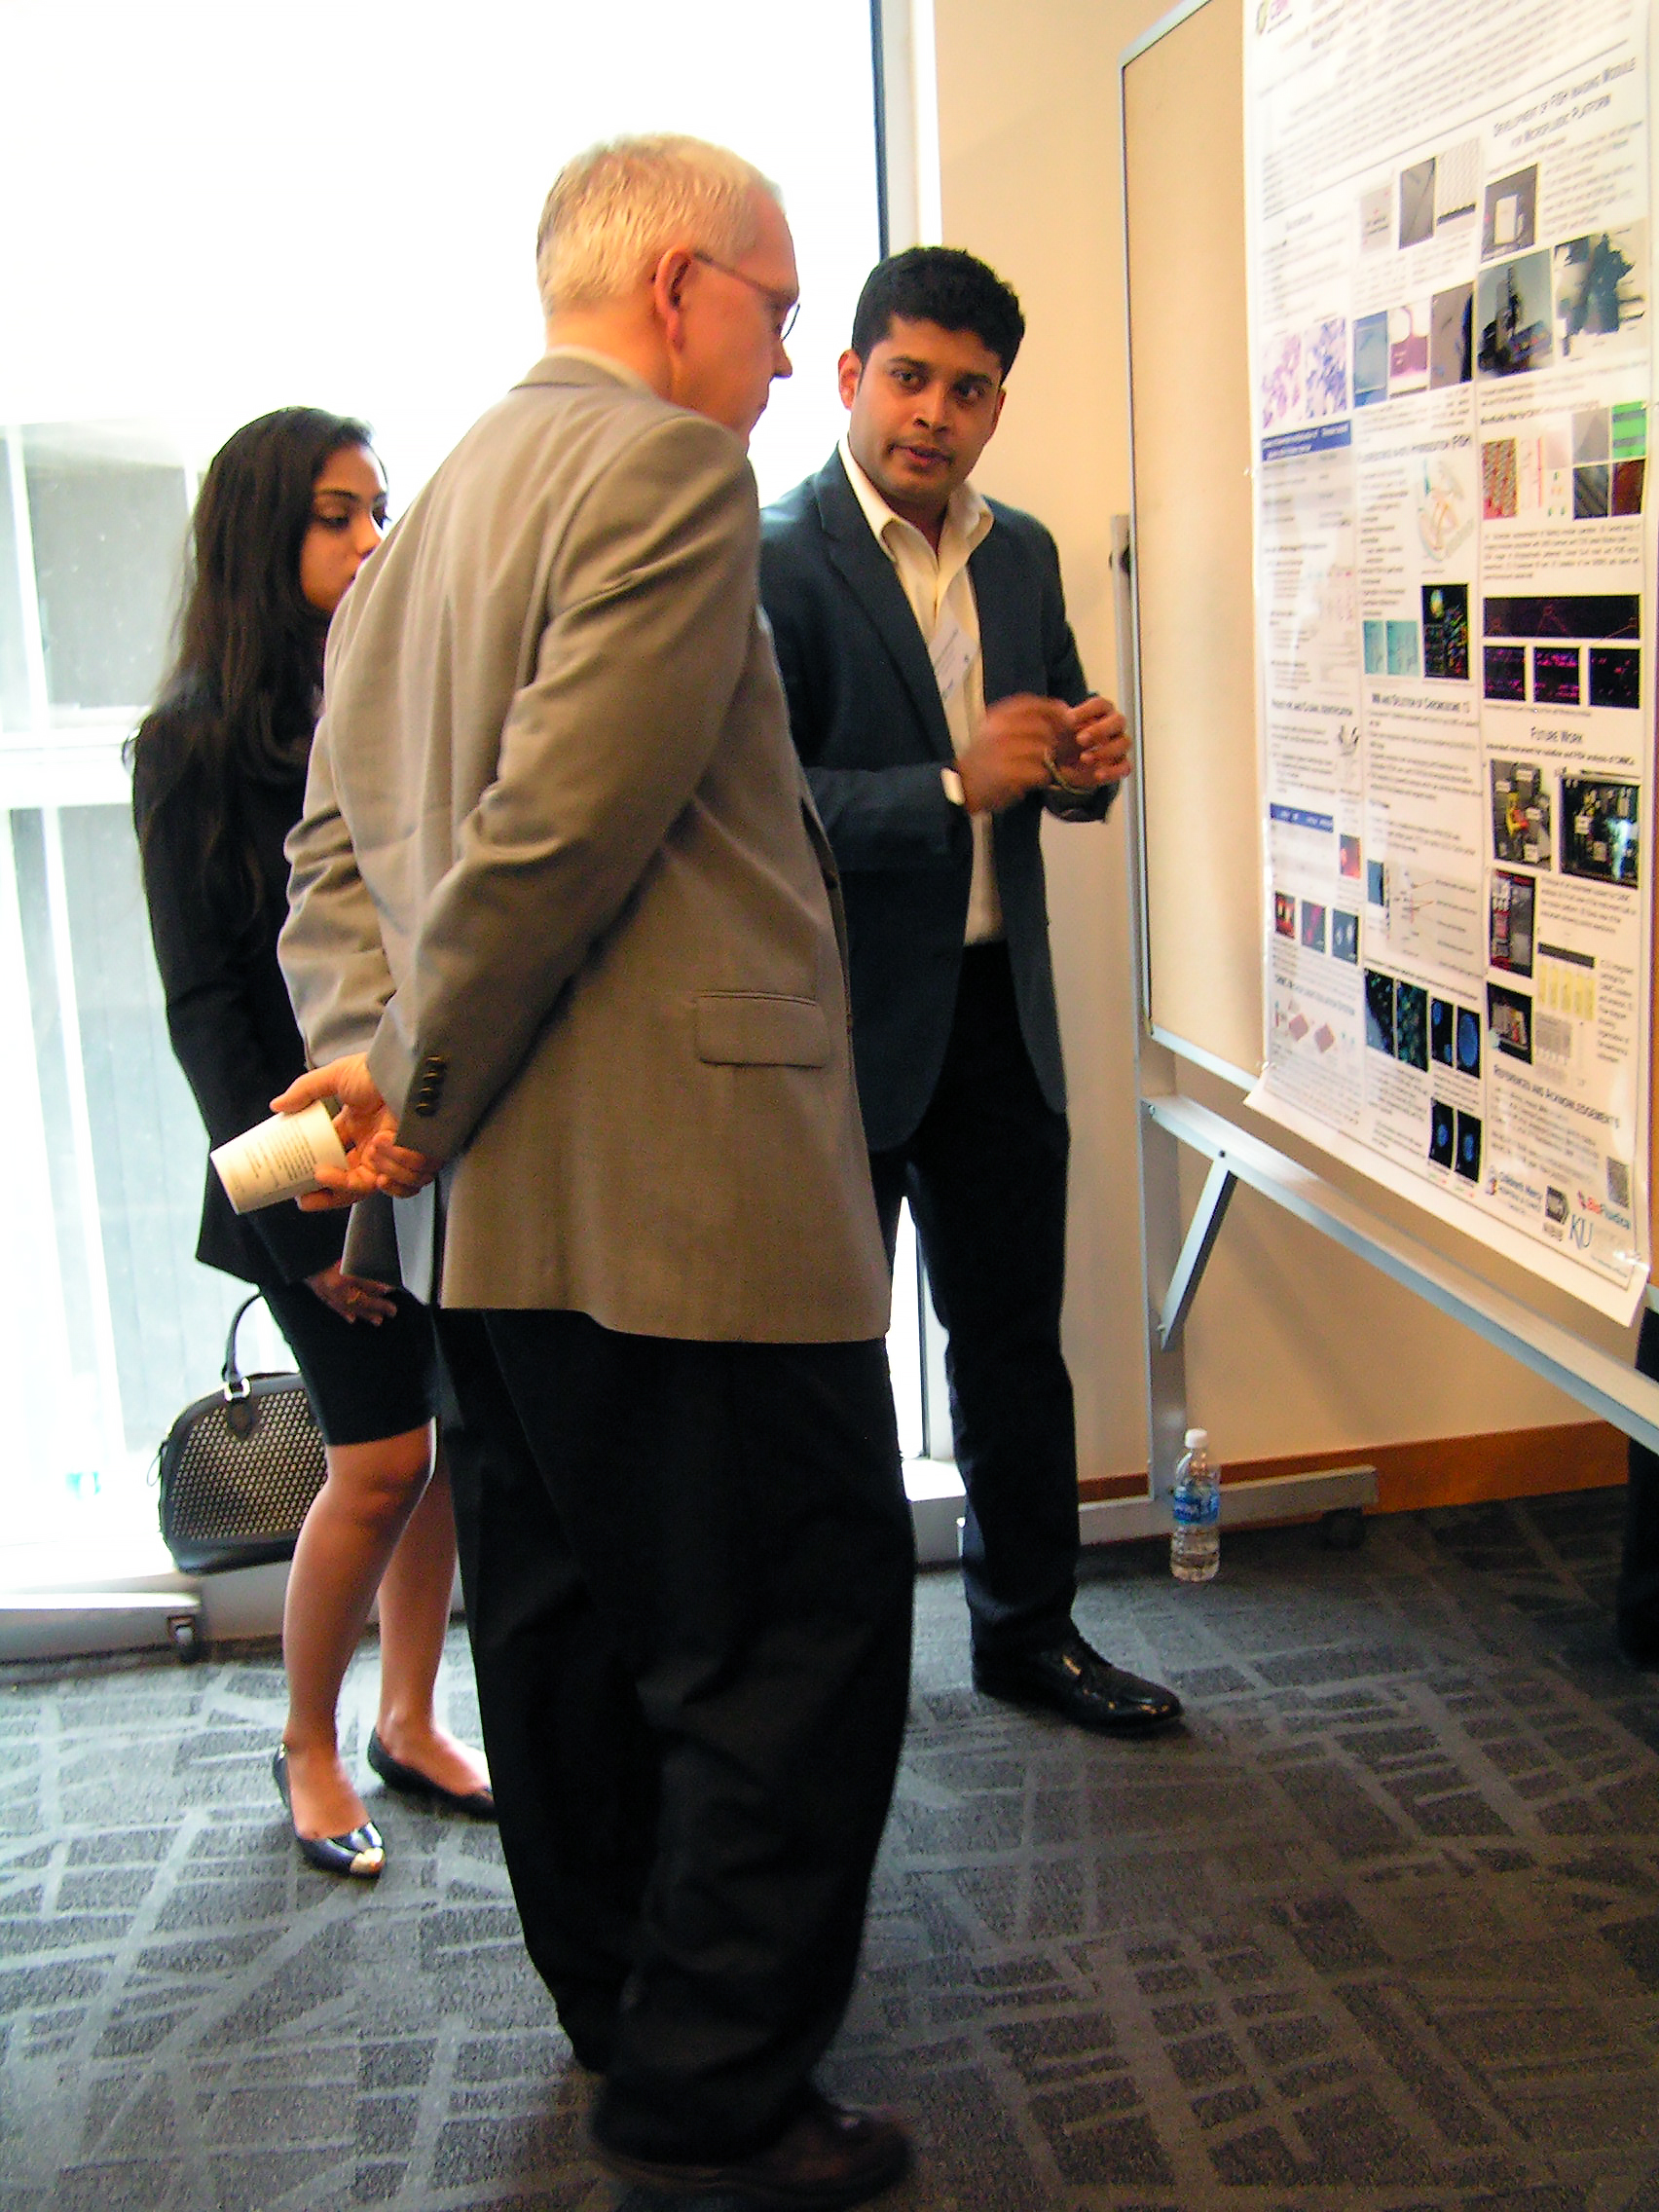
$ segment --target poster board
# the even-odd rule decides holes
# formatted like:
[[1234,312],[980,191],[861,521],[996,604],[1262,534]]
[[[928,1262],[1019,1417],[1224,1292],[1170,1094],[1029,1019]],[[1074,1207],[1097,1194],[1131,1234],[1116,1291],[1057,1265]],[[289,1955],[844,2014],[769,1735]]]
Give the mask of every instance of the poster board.
[[1246,331],[1241,11],[1236,0],[1204,0],[1156,28],[1125,62],[1122,75],[1141,746],[1137,784],[1142,811],[1149,1006],[1154,1028],[1251,1076],[1262,1067],[1263,1010],[1259,925],[1263,876],[1259,809],[1252,563],[1251,418]]
[[[1300,830],[1331,830],[1330,821],[1282,809],[1271,828],[1263,823],[1263,799],[1272,770],[1283,767],[1284,723],[1274,732],[1267,715],[1257,718],[1255,695],[1262,661],[1270,661],[1282,694],[1282,592],[1279,631],[1271,630],[1274,577],[1270,570],[1263,584],[1264,644],[1258,656],[1257,602],[1252,593],[1251,465],[1257,460],[1264,495],[1271,470],[1254,418],[1259,391],[1246,340],[1242,303],[1246,265],[1252,268],[1258,304],[1276,279],[1277,266],[1262,260],[1265,249],[1286,253],[1294,267],[1299,242],[1273,244],[1259,225],[1248,227],[1245,212],[1245,11],[1236,0],[1210,0],[1166,18],[1124,60],[1123,89],[1128,258],[1138,611],[1141,671],[1143,813],[1149,1013],[1156,1031],[1200,1059],[1208,1056],[1251,1075],[1263,1066],[1264,996],[1274,1014],[1274,1050],[1282,1040],[1286,948],[1271,943],[1276,908],[1287,903],[1299,922],[1309,905],[1313,921],[1322,919],[1327,894],[1316,885],[1302,885],[1300,902],[1274,898],[1269,875],[1281,872],[1282,849]],[[1444,1176],[1444,1191],[1420,1194],[1413,1188],[1411,1143],[1402,1143],[1403,1163],[1391,1174],[1361,1155],[1351,1161],[1405,1196],[1456,1216],[1456,1200],[1478,1196]],[[1464,715],[1470,722],[1491,715],[1480,706],[1482,660],[1479,583],[1474,583],[1465,630]],[[1505,1225],[1459,1220],[1486,1242],[1546,1275],[1554,1255],[1525,1248]],[[1355,257],[1345,220],[1330,222],[1333,297],[1353,316],[1354,270],[1342,271],[1343,256]],[[1345,1159],[1343,1130],[1321,1127],[1317,1113],[1301,1125],[1287,1113],[1289,1125]],[[1486,188],[1497,227],[1526,225],[1530,210]],[[1252,13],[1256,30],[1303,12],[1294,0],[1275,0]],[[1553,895],[1559,917],[1563,888],[1546,856],[1538,893],[1539,911]],[[1451,394],[1388,409],[1388,422],[1407,424]],[[1415,136],[1409,120],[1401,120],[1402,161],[1399,189],[1419,181],[1406,140]],[[1298,175],[1304,185],[1327,165],[1313,147],[1319,133],[1313,129]],[[1351,420],[1372,439],[1385,419],[1382,411],[1360,418],[1356,369]],[[1361,1065],[1367,1099],[1377,1091],[1372,1054],[1352,1050],[1348,1064]],[[1345,842],[1358,852],[1362,826],[1368,852],[1378,820],[1356,818]],[[1391,232],[1411,212],[1390,197],[1388,249],[1413,242]],[[1640,729],[1651,759],[1651,676],[1645,682]],[[1571,82],[1578,92],[1576,67],[1540,110],[1547,117],[1559,112]],[[1352,593],[1354,564],[1332,556],[1327,570]],[[1346,443],[1349,424],[1321,424],[1306,434]],[[1643,910],[1639,937],[1645,940],[1651,882],[1628,897]],[[1310,631],[1300,609],[1293,609],[1296,651],[1301,652]],[[1473,31],[1493,12],[1477,2],[1460,20]],[[1644,1099],[1640,1133],[1628,1148],[1646,1154],[1647,1136]],[[1321,411],[1329,416],[1350,408],[1346,388]],[[1467,982],[1463,995],[1486,1012],[1479,979]],[[1484,948],[1489,887],[1483,882],[1478,891]],[[1345,332],[1340,356],[1345,376],[1350,357],[1346,325],[1327,324]],[[1363,6],[1348,13],[1355,21],[1376,14],[1381,37],[1382,15]],[[1294,949],[1304,970],[1321,965],[1305,957],[1309,940]],[[1346,124],[1331,147],[1353,143],[1352,124]],[[1269,732],[1268,756],[1259,757],[1257,728]],[[1651,984],[1644,965],[1637,996],[1644,1002]],[[1546,96],[1551,92],[1541,47],[1538,71]],[[1293,541],[1288,549],[1300,568],[1305,548]],[[1375,1044],[1361,1011],[1360,1039]],[[1530,657],[1529,653],[1527,703],[1532,713]],[[1410,1069],[1394,1068],[1396,1094]],[[1429,242],[1433,253],[1452,242],[1444,236]],[[1373,74],[1348,69],[1343,83]],[[1402,261],[1412,271],[1422,258],[1420,252]],[[1264,547],[1269,562],[1275,556],[1271,535]],[[1525,866],[1511,868],[1527,890]],[[1643,99],[1647,72],[1643,55],[1641,76]],[[1354,947],[1345,938],[1345,957],[1352,960]],[[1359,935],[1349,914],[1346,937]],[[1557,649],[1547,656],[1552,662],[1568,657]],[[1575,1272],[1555,1262],[1564,1279]],[[1477,467],[1475,513],[1481,512]],[[1562,786],[1556,808],[1569,795]],[[1261,990],[1264,967],[1271,991]],[[1423,1089],[1436,1079],[1429,1068]]]

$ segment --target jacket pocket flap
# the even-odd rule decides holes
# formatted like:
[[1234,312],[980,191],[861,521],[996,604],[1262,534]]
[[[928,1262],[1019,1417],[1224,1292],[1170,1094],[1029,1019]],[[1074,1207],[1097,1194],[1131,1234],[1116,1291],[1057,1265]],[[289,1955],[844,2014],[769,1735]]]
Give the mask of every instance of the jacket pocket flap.
[[823,1008],[811,998],[743,993],[706,995],[695,1004],[695,1040],[699,1059],[711,1063],[822,1066],[829,1060],[829,1031]]

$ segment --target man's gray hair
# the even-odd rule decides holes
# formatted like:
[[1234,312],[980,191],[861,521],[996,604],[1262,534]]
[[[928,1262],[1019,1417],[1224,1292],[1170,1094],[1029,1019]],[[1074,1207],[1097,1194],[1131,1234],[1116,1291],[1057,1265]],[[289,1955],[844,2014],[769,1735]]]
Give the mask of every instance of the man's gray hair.
[[544,314],[599,306],[626,295],[654,270],[663,253],[677,242],[694,246],[724,262],[736,261],[755,244],[757,233],[756,194],[780,198],[777,187],[734,152],[689,136],[665,134],[621,138],[595,146],[565,165],[547,196],[537,235],[537,278]]

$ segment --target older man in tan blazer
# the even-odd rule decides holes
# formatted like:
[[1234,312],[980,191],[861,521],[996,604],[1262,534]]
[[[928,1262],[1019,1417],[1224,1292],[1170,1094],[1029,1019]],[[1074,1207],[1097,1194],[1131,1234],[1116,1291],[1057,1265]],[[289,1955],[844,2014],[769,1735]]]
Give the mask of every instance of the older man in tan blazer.
[[335,625],[281,958],[313,1060],[336,1055],[282,1101],[336,1092],[351,1153],[337,1198],[378,1187],[403,1197],[405,1257],[430,1277],[462,1421],[452,1443],[464,1582],[501,1836],[529,1943],[580,2062],[605,2076],[591,2124],[604,2162],[648,2188],[739,2191],[751,2204],[853,2204],[898,2176],[906,2147],[892,2121],[830,2105],[809,2079],[845,2008],[903,1721],[912,1559],[883,1354],[888,1289],[853,1081],[833,866],[799,775],[756,588],[757,510],[744,446],[777,375],[798,284],[788,226],[772,190],[737,158],[690,140],[642,140],[593,150],[560,174],[544,212],[539,257],[549,353],[461,443],[362,571]]

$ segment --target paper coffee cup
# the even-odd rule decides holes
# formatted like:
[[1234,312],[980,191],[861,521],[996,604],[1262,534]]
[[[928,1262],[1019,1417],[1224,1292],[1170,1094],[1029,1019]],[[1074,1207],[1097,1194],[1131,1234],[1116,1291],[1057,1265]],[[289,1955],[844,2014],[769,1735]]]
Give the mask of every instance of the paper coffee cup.
[[319,1099],[296,1114],[278,1114],[210,1152],[210,1159],[235,1211],[240,1215],[320,1190],[315,1170],[320,1166],[346,1167],[346,1154],[334,1129],[330,1101]]

